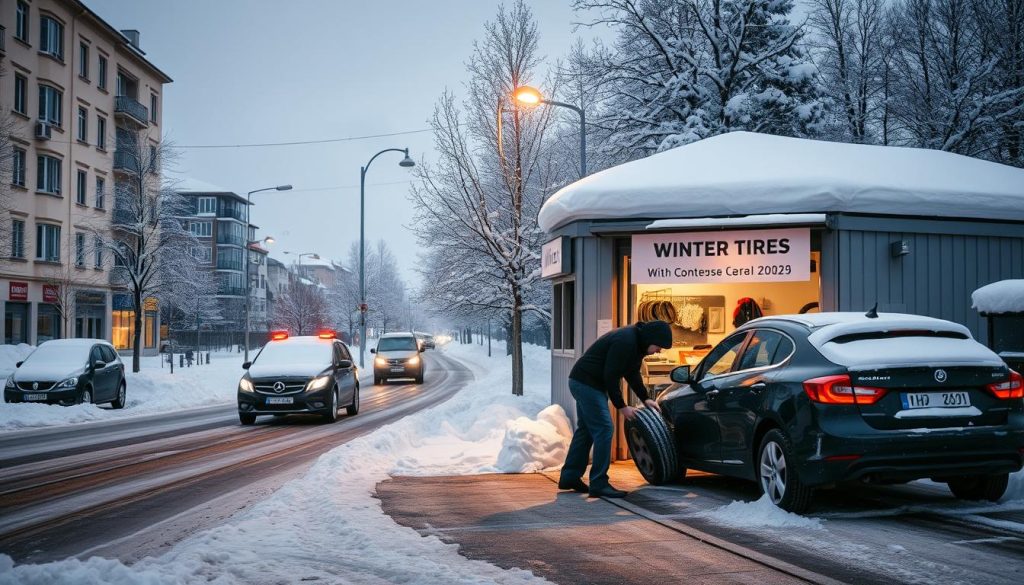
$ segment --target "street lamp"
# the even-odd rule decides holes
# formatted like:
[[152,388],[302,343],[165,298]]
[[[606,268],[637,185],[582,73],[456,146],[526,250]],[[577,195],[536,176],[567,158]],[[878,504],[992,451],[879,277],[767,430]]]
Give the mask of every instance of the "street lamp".
[[587,174],[586,149],[586,122],[584,110],[580,107],[566,103],[545,99],[537,89],[530,86],[520,86],[514,90],[513,95],[515,101],[522,105],[531,106],[535,106],[543,104],[548,105],[567,108],[576,112],[580,118],[580,179],[584,178]]
[[[249,264],[250,264],[248,239],[250,230],[250,218],[251,194],[272,190],[281,191],[292,190],[292,185],[286,184],[273,187],[263,188],[247,192],[247,206],[245,210],[245,229],[243,241],[247,242],[244,252],[245,266],[245,306],[244,359],[245,363],[249,361],[250,307],[251,286],[249,274]],[[269,238],[268,244],[272,242],[274,238]]]
[[372,162],[379,156],[387,152],[400,152],[404,154],[404,158],[399,162],[399,166],[406,168],[412,167],[416,164],[409,156],[409,149],[388,148],[380,151],[373,155],[366,164],[360,170],[360,294],[360,345],[359,368],[364,367],[364,357],[366,345],[366,313],[368,308],[366,303],[365,288],[365,177]]
[[[296,255],[297,257],[296,261],[297,267],[296,271],[301,270],[301,258],[304,256],[308,256],[319,261],[320,257],[317,253],[309,252],[304,253],[300,253]],[[290,251],[283,251],[284,254],[295,255],[295,253]]]
[[[265,244],[269,246],[276,241],[272,236],[268,236],[261,239],[250,241],[247,238],[246,247],[246,252],[245,256],[246,260],[245,278],[247,283],[246,288],[245,318],[246,326],[246,347],[248,350],[249,341],[248,336],[250,324],[251,285],[249,271],[249,254],[250,246]],[[248,361],[248,356],[246,351],[245,361]]]

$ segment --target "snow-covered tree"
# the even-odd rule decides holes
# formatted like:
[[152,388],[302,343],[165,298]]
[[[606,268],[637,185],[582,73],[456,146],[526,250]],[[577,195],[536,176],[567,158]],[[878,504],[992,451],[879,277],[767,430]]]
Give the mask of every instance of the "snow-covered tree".
[[[467,97],[461,107],[452,93],[446,92],[437,105],[431,122],[439,161],[417,167],[418,181],[410,194],[417,210],[415,230],[426,253],[421,267],[425,283],[422,295],[447,315],[458,316],[473,314],[506,316],[511,331],[513,394],[523,393],[522,331],[524,314],[532,312],[548,317],[547,302],[536,303],[532,290],[539,285],[539,256],[543,235],[536,225],[537,211],[559,181],[547,134],[552,123],[550,108],[518,109],[507,102],[515,87],[537,82],[539,62],[537,27],[530,10],[519,1],[512,8],[500,8],[495,19],[485,25],[484,38],[476,43],[467,65],[471,78],[467,85]],[[502,115],[502,129],[499,136],[498,115]]]
[[329,308],[325,293],[318,284],[305,282],[300,278],[295,278],[289,283],[287,291],[279,297],[276,305],[274,327],[278,329],[285,329],[292,335],[298,336],[315,334],[318,330],[331,327],[332,321],[329,312]]
[[[6,98],[0,101],[0,221],[3,226],[0,230],[0,258],[6,258],[10,256],[11,248],[11,227],[9,214],[11,203],[11,187],[13,175],[13,145],[11,137],[15,130],[15,121],[11,114],[13,104],[7,103]],[[0,62],[0,82],[5,83],[6,70]]]
[[[978,24],[978,37],[983,55],[992,55],[996,60],[993,76],[994,90],[998,92],[1019,93],[1024,86],[1024,0],[972,0],[973,14]],[[994,125],[993,147],[988,157],[996,161],[1024,168],[1024,111],[1018,111],[1000,117],[1000,121]],[[1018,97],[1018,103],[1024,98]]]
[[807,136],[819,121],[823,105],[817,94],[814,68],[801,45],[802,27],[790,21],[793,0],[574,0],[575,9],[593,16],[587,25],[614,27],[618,36],[611,46],[597,45],[586,69],[602,76],[602,101],[590,117],[609,135],[605,147],[634,158],[729,131],[742,130],[793,136]]
[[[218,285],[213,267],[197,257],[190,249],[187,256],[168,260],[163,263],[164,270],[161,276],[161,286],[156,296],[159,301],[162,317],[162,323],[171,331],[183,331],[195,329],[195,349],[200,350],[200,333],[202,325],[220,322],[222,318],[221,309],[217,301]],[[162,252],[170,254],[178,254],[180,250],[169,248]],[[173,374],[173,343],[170,352],[171,362],[171,371]]]

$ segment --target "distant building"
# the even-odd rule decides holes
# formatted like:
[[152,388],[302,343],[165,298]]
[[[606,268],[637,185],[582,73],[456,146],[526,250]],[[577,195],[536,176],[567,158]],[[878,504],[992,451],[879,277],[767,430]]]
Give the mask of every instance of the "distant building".
[[[138,30],[118,31],[79,0],[4,0],[0,6],[0,65],[6,72],[0,80],[0,99],[13,121],[12,144],[11,211],[0,231],[11,235],[0,255],[6,259],[0,267],[0,303],[4,315],[3,344],[36,343],[63,337],[97,337],[112,341],[118,349],[129,349],[133,338],[134,310],[111,277],[112,258],[96,245],[90,231],[111,229],[115,187],[123,177],[124,155],[119,150],[123,137],[143,133],[153,149],[161,140],[163,85],[173,81],[146,58],[140,47]],[[146,354],[158,348],[159,320],[155,299],[146,299],[142,338]]]

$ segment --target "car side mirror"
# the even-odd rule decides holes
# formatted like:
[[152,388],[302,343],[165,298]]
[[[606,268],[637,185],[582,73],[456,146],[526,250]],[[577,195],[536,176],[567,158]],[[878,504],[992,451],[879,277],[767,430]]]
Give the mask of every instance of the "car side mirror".
[[94,369],[100,369],[104,368],[108,364],[102,360],[94,360],[93,365]]
[[370,351],[371,354],[375,354],[377,353],[375,348],[371,348]]
[[20,366],[25,362],[23,361],[17,361],[15,365],[16,368],[20,368]]
[[690,382],[690,365],[685,365],[674,368],[670,373],[670,378],[672,382],[681,383],[681,384]]
[[247,361],[242,364],[242,368],[246,370],[247,370],[251,367],[252,363],[251,361]]
[[343,369],[347,369],[352,367],[353,363],[351,360],[343,359],[338,361],[338,367]]

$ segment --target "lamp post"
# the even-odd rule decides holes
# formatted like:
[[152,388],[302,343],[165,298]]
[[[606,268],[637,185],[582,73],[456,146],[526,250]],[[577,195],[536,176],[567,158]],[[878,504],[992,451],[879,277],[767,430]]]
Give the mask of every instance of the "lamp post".
[[566,103],[545,99],[537,89],[530,86],[519,86],[513,93],[514,99],[519,103],[525,105],[538,105],[543,104],[552,106],[563,107],[573,110],[580,116],[580,179],[586,177],[587,173],[586,150],[586,125],[585,112],[581,107]]
[[360,346],[359,367],[364,368],[364,357],[366,346],[366,313],[368,309],[366,302],[365,287],[365,177],[373,161],[379,156],[387,152],[400,152],[404,154],[404,158],[399,162],[399,166],[406,168],[412,167],[416,164],[409,156],[409,149],[388,148],[380,151],[373,155],[366,164],[360,170],[360,267],[359,271],[360,279]]
[[[250,262],[249,253],[249,243],[251,195],[255,193],[274,190],[279,191],[285,191],[293,189],[290,184],[274,186],[273,187],[263,188],[247,192],[247,206],[245,209],[245,230],[243,239],[246,243],[244,251],[245,269],[245,301],[244,306],[245,310],[244,355],[244,361],[248,362],[250,341],[249,336],[250,323],[251,285],[249,275],[249,266]],[[272,242],[274,238],[269,238],[268,243]]]

